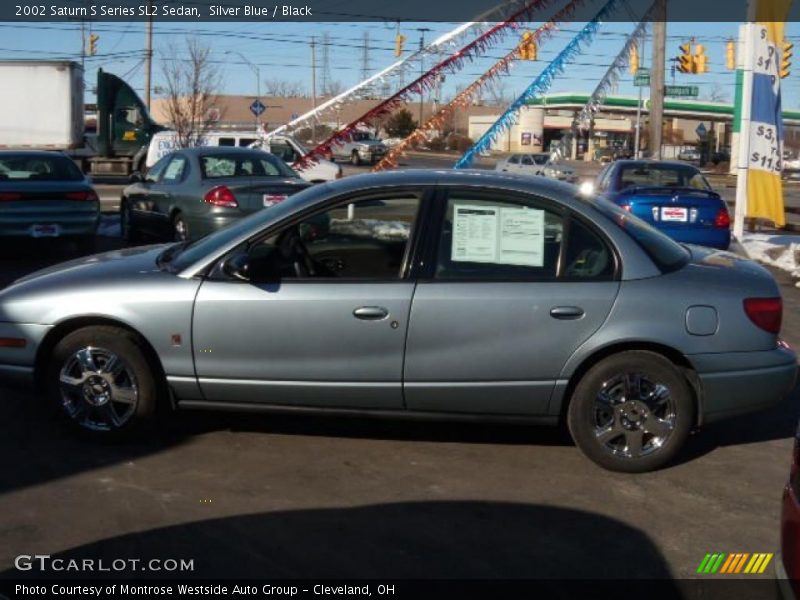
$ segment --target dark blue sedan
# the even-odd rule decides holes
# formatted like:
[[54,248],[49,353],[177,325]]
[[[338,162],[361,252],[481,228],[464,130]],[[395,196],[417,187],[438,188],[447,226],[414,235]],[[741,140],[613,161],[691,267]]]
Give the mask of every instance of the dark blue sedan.
[[718,193],[714,192],[706,179],[695,166],[680,162],[637,160],[621,160],[608,165],[598,176],[594,186],[600,196],[611,201],[661,230],[676,241],[727,250],[730,243],[730,217],[725,203]]

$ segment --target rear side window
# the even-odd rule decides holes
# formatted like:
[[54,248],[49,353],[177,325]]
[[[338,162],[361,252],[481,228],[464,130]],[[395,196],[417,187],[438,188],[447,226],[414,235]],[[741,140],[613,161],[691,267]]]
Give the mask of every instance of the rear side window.
[[509,158],[508,162],[511,164],[519,164],[520,160],[520,157],[517,155],[513,155]]
[[490,200],[463,193],[455,193],[450,196],[439,242],[435,278],[442,279],[512,280],[552,279],[556,276],[563,235],[563,218],[555,212],[512,200]]
[[220,137],[218,140],[218,146],[225,147],[232,147],[236,146],[236,142],[235,138],[229,137]]

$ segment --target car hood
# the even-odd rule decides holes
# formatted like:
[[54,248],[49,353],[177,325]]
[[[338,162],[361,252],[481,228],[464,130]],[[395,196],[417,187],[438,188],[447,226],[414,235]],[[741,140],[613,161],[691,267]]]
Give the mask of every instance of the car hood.
[[0,291],[0,302],[7,295],[24,288],[29,289],[39,288],[44,286],[79,285],[101,280],[106,281],[117,278],[126,278],[160,271],[156,263],[158,255],[171,244],[159,244],[118,250],[83,257],[54,265],[34,272],[14,281],[10,286]]

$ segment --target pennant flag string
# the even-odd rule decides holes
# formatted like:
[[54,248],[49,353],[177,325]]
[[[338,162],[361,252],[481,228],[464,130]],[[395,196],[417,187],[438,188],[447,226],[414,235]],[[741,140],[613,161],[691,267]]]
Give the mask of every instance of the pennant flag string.
[[[444,124],[457,110],[469,106],[476,95],[487,85],[510,71],[514,61],[520,59],[520,45],[516,47],[499,60],[488,70],[433,115],[400,143],[389,151],[383,159],[373,167],[372,171],[377,171],[397,167],[399,158],[409,146],[426,138],[426,132],[441,128]],[[579,6],[587,0],[571,0],[568,4],[553,15],[549,20],[538,27],[529,40],[537,44],[549,37],[559,22],[571,17]]]
[[545,92],[552,84],[555,77],[564,72],[564,68],[581,52],[582,47],[591,44],[602,21],[619,7],[620,0],[609,0],[592,19],[582,29],[517,99],[513,101],[509,107],[498,119],[464,154],[455,164],[453,168],[466,168],[470,166],[476,155],[489,149],[497,140],[500,134],[509,129],[516,123],[519,111],[529,100]]
[[347,141],[360,125],[366,125],[372,120],[384,117],[392,112],[411,96],[424,93],[432,88],[443,71],[456,72],[464,65],[467,60],[472,60],[492,47],[511,29],[517,29],[522,21],[531,20],[532,15],[549,5],[553,0],[530,0],[520,9],[515,12],[505,21],[493,24],[490,28],[474,40],[440,62],[399,91],[332,135],[294,163],[295,168],[302,169],[319,159],[331,153],[332,147]]

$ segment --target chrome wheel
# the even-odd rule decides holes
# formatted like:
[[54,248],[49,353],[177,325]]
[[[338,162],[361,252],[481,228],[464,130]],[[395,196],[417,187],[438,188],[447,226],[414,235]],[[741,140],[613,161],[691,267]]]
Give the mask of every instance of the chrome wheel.
[[83,347],[70,356],[64,363],[59,374],[59,385],[60,397],[63,409],[74,422],[87,429],[97,431],[108,431],[122,428],[135,413],[139,399],[139,393],[136,378],[131,368],[115,353],[102,348],[92,347]]
[[596,438],[606,451],[616,456],[626,458],[637,458],[649,455],[659,450],[671,436],[676,424],[677,412],[672,393],[667,385],[650,379],[642,373],[632,372],[624,372],[604,381],[594,400],[593,411],[593,425]]

